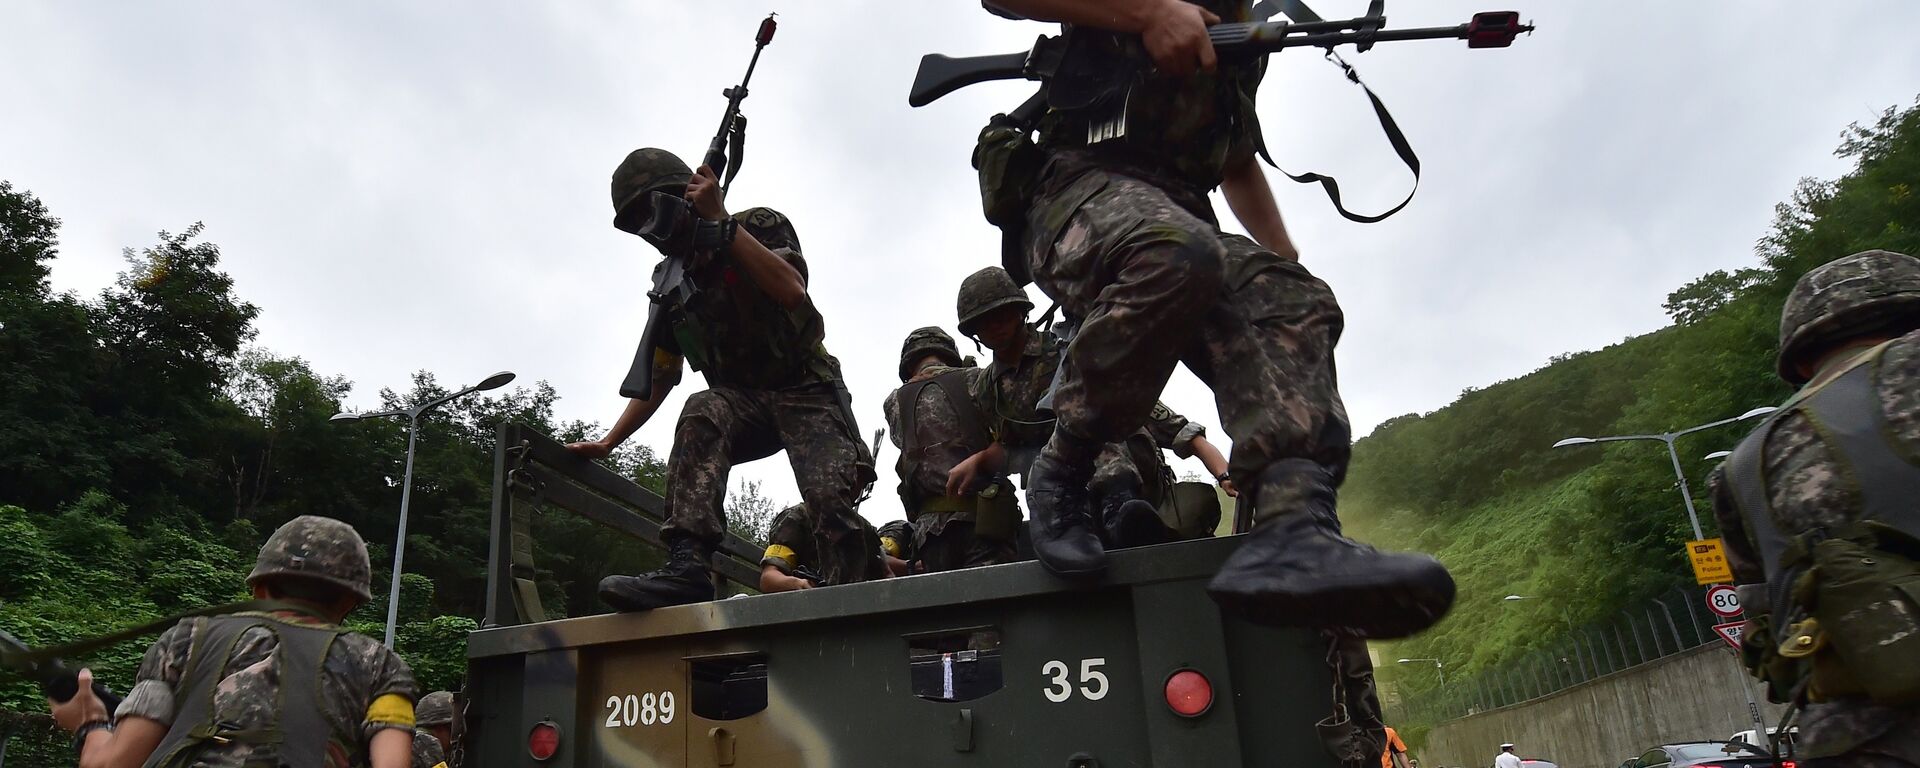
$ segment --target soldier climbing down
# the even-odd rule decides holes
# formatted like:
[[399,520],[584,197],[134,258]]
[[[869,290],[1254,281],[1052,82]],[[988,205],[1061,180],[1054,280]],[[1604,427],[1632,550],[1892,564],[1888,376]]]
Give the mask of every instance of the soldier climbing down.
[[377,641],[339,626],[347,614],[370,598],[370,566],[364,542],[348,524],[324,517],[300,516],[279,527],[266,541],[247,580],[256,598],[282,600],[304,609],[191,618],[167,629],[145,653],[132,688],[115,713],[108,713],[92,692],[91,672],[79,672],[79,693],[64,703],[52,704],[54,720],[74,733],[79,767],[218,768],[265,765],[293,768],[404,768],[410,764],[410,744],[415,721],[415,682],[404,660]]
[[808,292],[807,269],[794,228],[784,215],[767,208],[753,208],[728,216],[712,171],[704,167],[696,174],[670,152],[648,148],[634,151],[616,170],[611,183],[616,227],[631,232],[648,231],[649,217],[674,207],[657,205],[656,194],[685,199],[719,242],[710,250],[696,254],[687,276],[698,289],[693,297],[667,319],[671,328],[653,351],[653,386],[650,400],[632,399],[603,439],[570,444],[568,449],[592,459],[606,456],[652,417],[682,374],[683,361],[704,374],[710,387],[689,397],[679,419],[668,464],[666,495],[669,519],[661,534],[670,551],[665,567],[639,576],[609,576],[600,583],[601,599],[621,612],[711,600],[710,557],[724,535],[723,501],[732,464],[763,458],[786,448],[828,584],[862,581],[883,575],[877,534],[854,510],[863,488],[874,480],[871,455],[860,439],[837,360],[824,347],[824,323]]
[[1920,259],[1887,251],[1867,251],[1830,262],[1802,276],[1782,307],[1777,373],[1800,390],[1751,433],[1711,475],[1711,497],[1749,621],[1743,633],[1743,657],[1775,701],[1799,706],[1798,753],[1801,766],[1920,766],[1920,595],[1913,588],[1920,580],[1920,430]]
[[413,768],[435,768],[446,764],[451,751],[451,725],[455,716],[453,693],[446,691],[436,691],[421,697],[415,708],[415,729],[413,745]]
[[893,442],[901,453],[896,465],[901,503],[912,519],[917,558],[929,572],[1010,562],[1016,558],[1015,543],[1020,514],[1012,485],[994,469],[965,474],[960,468],[987,450],[992,443],[985,415],[973,396],[985,372],[961,357],[953,338],[937,327],[922,327],[907,334],[898,364],[902,385],[888,394],[883,405]]

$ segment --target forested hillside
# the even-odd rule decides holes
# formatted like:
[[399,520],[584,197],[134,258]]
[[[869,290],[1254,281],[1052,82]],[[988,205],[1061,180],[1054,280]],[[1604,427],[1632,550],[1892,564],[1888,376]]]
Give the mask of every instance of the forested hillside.
[[[1434,552],[1451,568],[1459,584],[1459,601],[1446,621],[1423,636],[1382,647],[1383,675],[1411,692],[1438,685],[1431,668],[1396,667],[1392,658],[1440,658],[1457,681],[1559,639],[1563,607],[1574,624],[1601,621],[1693,579],[1681,549],[1691,536],[1667,452],[1658,442],[1626,442],[1552,449],[1564,437],[1661,433],[1738,415],[1755,406],[1776,404],[1791,391],[1772,373],[1779,309],[1797,277],[1817,265],[1860,250],[1880,248],[1920,255],[1920,107],[1888,111],[1873,124],[1849,126],[1836,153],[1855,162],[1854,170],[1834,181],[1803,179],[1758,242],[1755,267],[1708,274],[1672,292],[1665,306],[1674,324],[1597,351],[1563,355],[1531,374],[1465,393],[1441,411],[1390,419],[1356,444],[1352,473],[1342,495],[1343,516],[1359,536],[1386,546]],[[1732,425],[1680,438],[1681,458],[1708,536],[1717,536],[1706,499],[1707,453],[1731,448],[1745,431]],[[1546,598],[1513,603],[1501,600],[1510,593]]]
[[[127,267],[115,284],[93,298],[52,292],[48,282],[61,224],[30,192],[0,180],[0,626],[33,646],[60,643],[151,620],[184,609],[248,597],[243,580],[264,537],[293,516],[318,513],[354,524],[371,547],[376,597],[350,620],[361,632],[381,636],[406,445],[405,422],[394,419],[330,422],[353,385],[314,370],[303,359],[250,345],[258,308],[244,301],[220,267],[220,252],[197,224],[126,255]],[[466,396],[425,418],[419,435],[397,644],[427,690],[455,686],[464,671],[464,639],[483,612],[494,429],[505,420],[531,424],[567,440],[598,432],[594,424],[554,423],[555,391],[543,383],[493,396]],[[601,611],[592,589],[603,574],[646,569],[658,560],[650,549],[619,537],[595,535],[589,524],[561,514],[538,518],[536,558],[546,605],[575,614]],[[45,706],[35,687],[0,671],[0,730],[24,728],[7,753],[8,765],[71,764],[46,727]],[[146,643],[135,641],[85,659],[112,687],[126,691]],[[629,443],[609,463],[657,492],[664,483],[664,467],[649,448]],[[420,372],[407,392],[380,391],[381,408],[400,408],[449,393],[431,373]],[[732,501],[745,528],[764,527],[774,505],[751,488]]]

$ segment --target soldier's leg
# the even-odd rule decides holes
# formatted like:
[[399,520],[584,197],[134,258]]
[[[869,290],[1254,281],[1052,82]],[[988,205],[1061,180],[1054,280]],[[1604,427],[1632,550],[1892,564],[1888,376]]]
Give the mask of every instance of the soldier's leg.
[[830,585],[874,579],[884,575],[884,562],[879,559],[879,538],[872,525],[858,515],[856,508],[861,490],[875,480],[873,461],[866,446],[861,442],[844,386],[838,382],[779,392],[772,416],[788,455],[800,493],[813,520],[823,576]]
[[636,576],[608,576],[598,586],[602,600],[619,611],[635,611],[713,599],[712,582],[708,575],[711,554],[724,537],[723,505],[729,471],[734,462],[764,457],[770,453],[772,427],[764,394],[726,388],[713,388],[690,395],[679,418],[668,463],[666,496],[668,520],[660,535],[670,554],[663,568]]
[[1101,542],[1105,548],[1114,549],[1157,544],[1171,540],[1170,533],[1161,522],[1154,503],[1147,499],[1142,471],[1124,443],[1106,443],[1095,458],[1093,474],[1088,486],[1098,506]]
[[[1240,502],[1254,509],[1255,534],[1231,557],[1209,587],[1215,599],[1259,623],[1326,627],[1362,637],[1400,637],[1425,629],[1443,616],[1453,601],[1454,584],[1442,565],[1425,555],[1381,553],[1343,537],[1335,511],[1335,490],[1344,476],[1350,452],[1350,427],[1337,388],[1333,351],[1343,328],[1343,316],[1330,288],[1296,262],[1282,259],[1244,237],[1224,235],[1228,301],[1252,330],[1258,349],[1237,359],[1215,352],[1229,344],[1204,331],[1207,362],[1195,370],[1212,379],[1223,416],[1230,423],[1255,410],[1276,422],[1272,443],[1252,446],[1265,463],[1254,475],[1241,474],[1248,461],[1236,440],[1234,472],[1243,491]],[[1244,390],[1218,383],[1249,362],[1268,368],[1273,390],[1251,399]]]
[[1184,351],[1197,336],[1199,321],[1219,299],[1222,251],[1212,226],[1178,206],[1161,190],[1131,178],[1095,171],[1040,195],[1029,213],[1029,254],[1037,284],[1082,323],[1060,366],[1060,386],[1054,394],[1055,432],[1034,463],[1027,489],[1036,556],[1051,572],[1070,577],[1092,577],[1104,570],[1106,559],[1096,536],[1087,489],[1102,444],[1121,440],[1142,425]]

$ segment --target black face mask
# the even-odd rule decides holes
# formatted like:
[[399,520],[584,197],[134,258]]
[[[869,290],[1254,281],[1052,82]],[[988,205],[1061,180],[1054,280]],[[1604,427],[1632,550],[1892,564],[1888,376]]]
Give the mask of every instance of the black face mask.
[[686,253],[691,249],[696,225],[690,206],[684,198],[666,192],[654,191],[632,204],[615,223],[618,228],[641,237],[665,254]]

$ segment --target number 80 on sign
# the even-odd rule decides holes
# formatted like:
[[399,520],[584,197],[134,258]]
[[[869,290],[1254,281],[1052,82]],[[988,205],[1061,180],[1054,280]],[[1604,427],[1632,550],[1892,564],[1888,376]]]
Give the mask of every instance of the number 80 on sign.
[[1736,589],[1730,585],[1718,584],[1708,590],[1706,596],[1706,603],[1710,610],[1719,616],[1729,618],[1737,616],[1742,612],[1741,603]]

